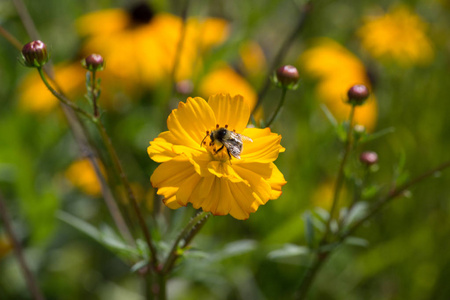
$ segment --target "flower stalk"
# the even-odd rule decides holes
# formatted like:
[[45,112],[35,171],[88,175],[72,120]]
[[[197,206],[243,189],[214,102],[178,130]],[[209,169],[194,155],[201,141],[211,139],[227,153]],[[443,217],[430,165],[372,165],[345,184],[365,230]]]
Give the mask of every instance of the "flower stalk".
[[5,230],[13,245],[14,252],[16,256],[19,263],[20,268],[24,276],[29,290],[34,300],[44,300],[44,297],[37,283],[36,279],[28,266],[28,265],[23,254],[23,250],[13,230],[10,217],[3,199],[2,195],[0,193],[0,219],[4,226]]
[[283,107],[287,90],[287,87],[284,87],[283,85],[282,90],[281,98],[275,111],[270,119],[266,124],[267,127],[271,127],[270,126],[276,118],[280,112],[282,107]]
[[352,135],[353,137],[353,122],[354,116],[355,106],[352,103],[348,123],[347,137],[345,143],[345,147],[344,151],[343,156],[340,163],[337,175],[333,198],[332,206],[330,210],[329,217],[326,223],[325,231],[320,244],[325,244],[331,229],[331,222],[332,220],[338,205],[340,194],[344,181],[345,176],[344,172],[346,163],[348,158],[351,151],[353,140]]

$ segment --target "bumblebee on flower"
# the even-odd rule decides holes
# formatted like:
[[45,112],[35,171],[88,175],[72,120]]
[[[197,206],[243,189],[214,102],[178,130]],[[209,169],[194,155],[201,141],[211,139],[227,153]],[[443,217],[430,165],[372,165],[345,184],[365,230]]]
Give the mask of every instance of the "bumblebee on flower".
[[172,111],[167,121],[168,131],[162,133],[149,144],[148,155],[155,161],[161,163],[151,177],[152,185],[158,189],[158,194],[164,197],[164,203],[169,207],[174,209],[187,205],[190,201],[195,209],[201,208],[216,215],[224,215],[229,214],[238,219],[247,219],[250,213],[255,211],[269,200],[278,198],[281,194],[281,188],[286,182],[283,175],[273,163],[281,152],[285,150],[280,144],[281,136],[270,131],[270,129],[246,128],[250,115],[250,111],[242,96],[231,97],[227,94],[217,94],[209,98],[208,102],[201,98],[188,98],[186,103],[180,102],[178,108]]

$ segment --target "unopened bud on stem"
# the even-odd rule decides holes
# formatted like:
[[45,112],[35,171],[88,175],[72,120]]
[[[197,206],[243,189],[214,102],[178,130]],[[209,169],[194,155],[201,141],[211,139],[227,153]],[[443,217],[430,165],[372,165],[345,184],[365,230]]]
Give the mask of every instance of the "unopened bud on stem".
[[22,49],[22,53],[24,64],[28,67],[34,67],[39,68],[43,66],[48,61],[49,57],[46,46],[41,40],[37,40],[28,43],[24,45]]

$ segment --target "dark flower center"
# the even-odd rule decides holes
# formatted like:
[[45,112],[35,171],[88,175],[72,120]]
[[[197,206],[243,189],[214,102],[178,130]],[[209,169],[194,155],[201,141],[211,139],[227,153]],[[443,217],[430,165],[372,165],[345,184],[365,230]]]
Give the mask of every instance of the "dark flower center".
[[143,2],[134,5],[128,10],[131,17],[132,22],[137,25],[141,24],[145,24],[149,22],[153,17],[155,14],[154,12],[147,3]]

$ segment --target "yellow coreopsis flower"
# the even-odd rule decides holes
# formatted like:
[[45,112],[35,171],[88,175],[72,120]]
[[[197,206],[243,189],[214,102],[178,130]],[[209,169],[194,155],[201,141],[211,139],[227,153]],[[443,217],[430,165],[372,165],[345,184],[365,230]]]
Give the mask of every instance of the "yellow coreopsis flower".
[[408,66],[416,64],[425,64],[430,62],[434,55],[432,44],[426,33],[427,24],[417,15],[404,6],[398,6],[389,13],[382,16],[367,18],[364,25],[359,29],[358,34],[361,39],[362,45],[373,57],[390,62],[396,62],[400,65],[404,66]]
[[[350,106],[345,102],[349,88],[356,84],[363,84],[370,89],[371,84],[364,66],[360,60],[352,53],[332,39],[323,38],[316,41],[312,47],[307,50],[300,56],[299,61],[301,67],[306,74],[319,80],[316,89],[318,97],[327,107],[333,114],[336,119],[340,121],[347,120],[350,112]],[[355,124],[359,124],[365,126],[369,131],[374,129],[377,117],[377,105],[375,97],[371,96],[364,105],[356,107],[354,116]]]
[[[283,175],[273,163],[281,152],[285,150],[280,144],[281,136],[272,132],[268,129],[246,128],[251,113],[242,96],[232,97],[228,94],[217,94],[209,98],[208,102],[201,98],[188,98],[186,103],[180,102],[178,108],[172,111],[167,121],[168,130],[162,133],[149,144],[148,151],[149,157],[160,164],[151,177],[152,185],[158,189],[158,194],[163,195],[165,204],[174,210],[191,202],[194,208],[201,208],[216,215],[230,215],[237,219],[246,219],[262,205],[271,199],[277,199],[281,194],[281,188],[286,182]],[[220,129],[226,136],[219,136],[217,129]]]

